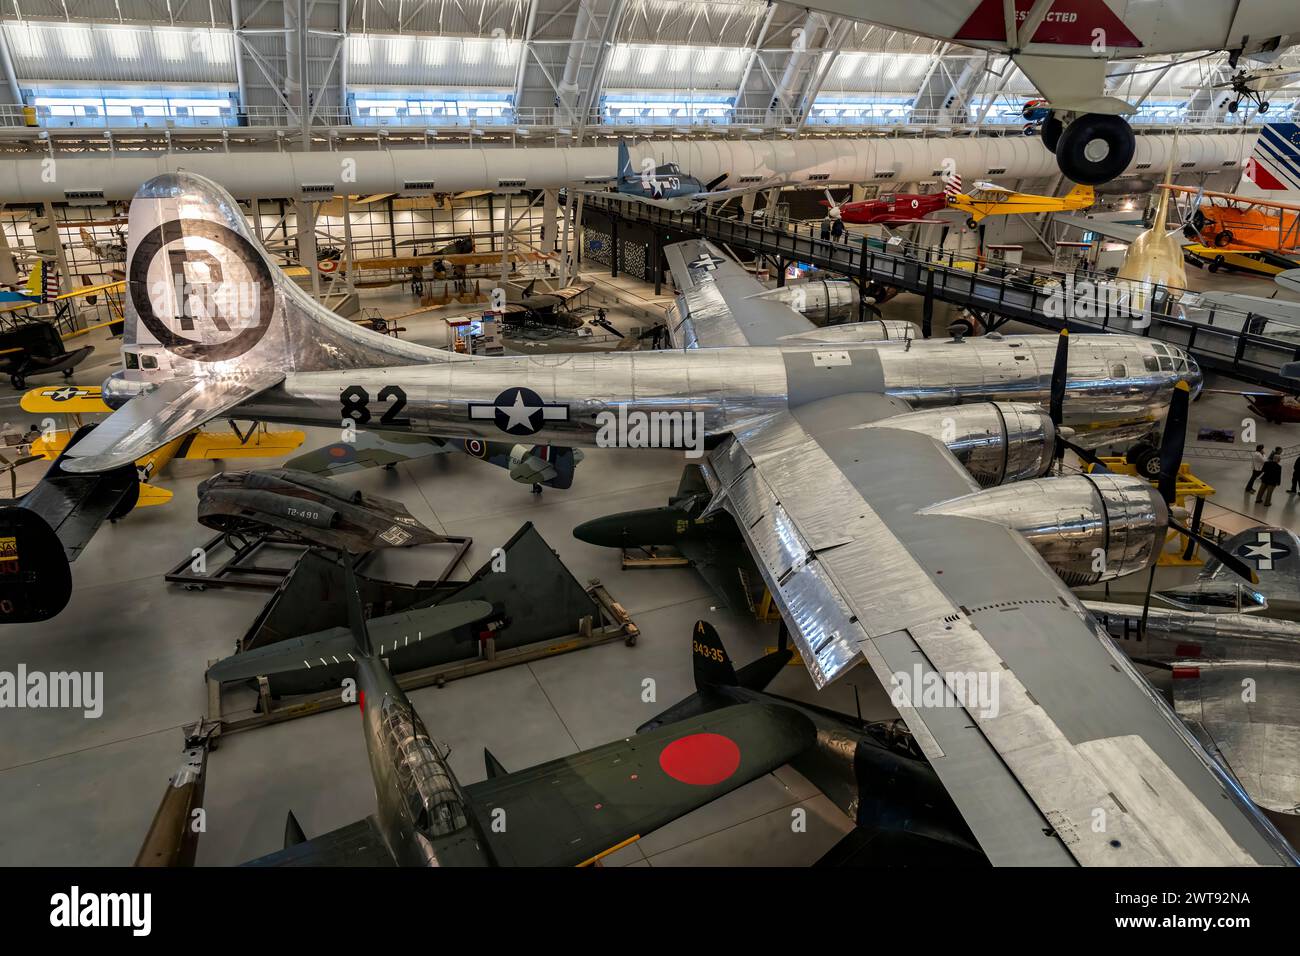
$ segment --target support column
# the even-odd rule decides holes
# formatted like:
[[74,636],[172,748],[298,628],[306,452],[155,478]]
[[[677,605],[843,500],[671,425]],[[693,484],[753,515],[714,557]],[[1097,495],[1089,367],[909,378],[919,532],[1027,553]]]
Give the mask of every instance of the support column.
[[299,262],[308,269],[311,280],[312,295],[315,299],[320,299],[320,275],[317,262],[317,248],[315,231],[316,209],[312,203],[296,199],[295,208],[297,223],[297,246]]
[[543,252],[549,255],[554,250],[556,243],[556,230],[558,214],[558,189],[544,189],[543,194],[543,215],[540,244]]

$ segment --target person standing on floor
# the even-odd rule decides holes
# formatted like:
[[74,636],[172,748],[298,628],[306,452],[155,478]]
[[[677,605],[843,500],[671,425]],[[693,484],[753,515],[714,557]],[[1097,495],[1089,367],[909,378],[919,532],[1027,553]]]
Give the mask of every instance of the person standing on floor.
[[1262,473],[1266,458],[1264,454],[1264,445],[1260,444],[1255,446],[1255,450],[1251,456],[1251,476],[1245,488],[1246,493],[1250,493],[1255,490],[1254,486],[1256,481]]
[[1293,468],[1290,491],[1287,493],[1294,494],[1300,491],[1300,455],[1293,461]]
[[1269,457],[1264,465],[1260,479],[1260,487],[1256,499],[1256,503],[1261,503],[1267,506],[1271,505],[1272,497],[1275,488],[1280,486],[1282,478],[1281,457],[1280,449],[1276,449]]

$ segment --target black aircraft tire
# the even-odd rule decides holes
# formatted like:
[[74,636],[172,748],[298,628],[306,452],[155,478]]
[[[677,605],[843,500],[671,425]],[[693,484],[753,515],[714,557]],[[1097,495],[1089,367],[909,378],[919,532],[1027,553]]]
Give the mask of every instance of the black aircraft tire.
[[[1102,114],[1084,114],[1068,125],[1060,136],[1056,151],[1058,167],[1067,178],[1078,184],[1095,186],[1111,181],[1122,173],[1132,160],[1136,144],[1132,129],[1122,117]],[[1105,154],[1089,157],[1089,151],[1095,153],[1102,148]]]
[[1040,131],[1040,138],[1045,148],[1054,153],[1056,152],[1059,140],[1065,126],[1056,116],[1052,115],[1043,121]]
[[1153,480],[1159,477],[1161,469],[1159,450],[1148,443],[1140,443],[1127,450],[1125,457],[1126,461],[1136,469],[1138,476],[1148,480]]

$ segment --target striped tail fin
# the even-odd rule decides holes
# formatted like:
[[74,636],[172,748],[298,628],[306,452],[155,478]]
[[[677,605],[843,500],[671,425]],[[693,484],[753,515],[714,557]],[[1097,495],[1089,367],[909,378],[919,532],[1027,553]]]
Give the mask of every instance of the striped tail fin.
[[1300,194],[1300,126],[1294,123],[1272,123],[1264,126],[1261,130],[1252,153],[1243,170],[1246,180],[1272,198],[1294,198]]
[[962,178],[959,173],[954,172],[944,180],[944,194],[950,197],[956,197],[962,193]]

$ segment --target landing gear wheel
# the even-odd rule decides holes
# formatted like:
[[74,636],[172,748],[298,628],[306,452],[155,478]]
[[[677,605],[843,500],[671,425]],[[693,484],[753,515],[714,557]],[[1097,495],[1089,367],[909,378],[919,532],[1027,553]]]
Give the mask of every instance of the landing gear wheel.
[[1117,177],[1131,163],[1135,150],[1135,139],[1132,129],[1124,119],[1118,116],[1101,114],[1086,114],[1077,118],[1064,129],[1057,144],[1056,155],[1059,168],[1066,177],[1081,185],[1100,185]]
[[19,374],[12,374],[10,378],[13,388],[20,390],[24,388],[25,384],[25,377]]
[[1227,105],[1227,111],[1230,113],[1236,113],[1239,109],[1239,101],[1234,100]]
[[1031,136],[1035,135],[1037,125],[1031,122],[1024,125],[1023,130],[1023,134],[1026,136]]
[[968,218],[965,224],[967,228],[973,230],[978,228],[978,224],[974,218]]
[[74,370],[70,368],[62,370],[62,374],[65,379],[66,380],[71,378],[73,374]]
[[1041,140],[1045,148],[1054,153],[1056,152],[1059,140],[1065,125],[1053,115],[1043,121],[1040,132]]
[[1260,103],[1258,111],[1260,114],[1264,114],[1268,112],[1270,104],[1268,101],[1265,101]]
[[1219,248],[1223,248],[1230,244],[1235,238],[1233,233],[1229,230],[1224,230],[1216,234],[1214,241],[1214,245]]
[[1148,443],[1140,443],[1127,450],[1125,457],[1126,461],[1134,467],[1139,477],[1149,480],[1154,480],[1159,478],[1161,471],[1161,463],[1158,449]]
[[1224,266],[1226,261],[1224,256],[1220,255],[1215,257],[1208,267],[1208,271],[1212,273],[1217,273]]

